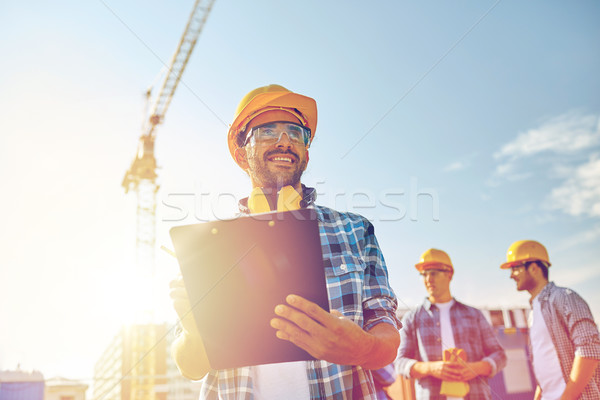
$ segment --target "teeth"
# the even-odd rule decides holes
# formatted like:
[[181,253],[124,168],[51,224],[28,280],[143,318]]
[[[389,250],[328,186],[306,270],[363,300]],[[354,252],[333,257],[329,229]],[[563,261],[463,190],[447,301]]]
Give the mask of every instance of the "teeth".
[[289,158],[283,157],[275,157],[274,156],[273,161],[281,161],[290,162],[293,161]]

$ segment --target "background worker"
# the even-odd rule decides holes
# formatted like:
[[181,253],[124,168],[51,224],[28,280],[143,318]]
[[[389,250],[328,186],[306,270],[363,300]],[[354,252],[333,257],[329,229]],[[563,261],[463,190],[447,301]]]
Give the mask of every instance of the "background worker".
[[266,399],[376,399],[371,369],[378,369],[394,361],[399,341],[399,323],[395,316],[397,301],[388,281],[387,270],[370,222],[359,215],[339,212],[315,205],[316,191],[301,184],[300,179],[309,159],[308,150],[315,134],[317,118],[316,102],[311,98],[294,93],[278,85],[271,85],[252,90],[241,101],[228,134],[229,150],[236,163],[248,174],[253,188],[249,197],[240,201],[240,210],[246,214],[264,211],[313,207],[318,217],[330,312],[297,295],[286,297],[287,304],[276,305],[271,323],[274,335],[303,349],[315,357],[318,361],[303,361],[220,370],[211,370],[201,339],[191,317],[185,317],[190,307],[188,296],[181,280],[172,281],[171,293],[176,311],[182,319],[183,331],[173,344],[172,354],[182,374],[191,379],[205,378],[200,398],[238,399],[243,398]]
[[391,363],[384,367],[371,371],[373,376],[377,398],[379,400],[388,400],[392,398],[386,394],[390,386],[395,383],[396,379],[395,367],[393,363]]
[[[480,310],[466,305],[454,299],[449,289],[454,270],[450,257],[444,251],[432,248],[423,253],[419,262],[415,266],[421,275],[428,295],[423,304],[406,314],[402,319],[401,342],[396,361],[396,371],[403,377],[416,379],[416,396],[418,400],[444,400],[452,398],[440,394],[442,381],[468,382],[470,391],[464,398],[469,400],[492,399],[491,390],[486,380],[506,366],[506,355],[491,327]],[[443,361],[443,351],[449,348],[460,348],[466,352],[467,363]]]
[[507,262],[501,265],[501,269],[509,269],[519,291],[527,290],[531,296],[530,302],[532,309],[529,320],[529,333],[533,359],[534,372],[538,383],[535,396],[535,400],[563,400],[580,399],[585,400],[600,399],[600,371],[597,367],[600,357],[600,338],[597,326],[585,300],[570,289],[557,286],[548,280],[550,263],[546,248],[538,242],[531,240],[523,240],[512,243],[507,252]]

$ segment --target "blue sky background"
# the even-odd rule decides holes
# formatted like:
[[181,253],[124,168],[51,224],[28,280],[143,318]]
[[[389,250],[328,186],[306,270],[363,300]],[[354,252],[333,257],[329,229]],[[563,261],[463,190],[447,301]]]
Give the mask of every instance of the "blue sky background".
[[[479,307],[527,306],[528,295],[516,292],[514,284],[499,267],[511,242],[529,237],[547,245],[552,263],[551,278],[558,284],[572,287],[588,301],[597,319],[600,314],[600,95],[600,5],[596,2],[516,1],[396,2],[250,2],[217,0],[158,135],[156,147],[160,178],[157,241],[170,247],[168,229],[174,225],[234,215],[234,199],[247,195],[251,183],[230,158],[224,137],[238,102],[250,89],[274,82],[317,99],[319,121],[304,182],[319,189],[321,204],[364,214],[372,220],[388,265],[391,284],[405,308],[418,304],[426,293],[413,266],[429,246],[447,250],[456,267],[452,290],[456,298]],[[123,311],[135,287],[135,197],[123,193],[120,183],[134,155],[143,119],[144,93],[171,58],[192,6],[192,1],[59,1],[2,2],[0,9],[0,180],[2,184],[0,238],[0,369],[37,368],[47,377],[91,378],[94,362],[127,317]],[[173,319],[165,283],[178,271],[174,261],[161,252],[157,253],[158,277],[164,290],[158,293],[157,308],[164,319]]]

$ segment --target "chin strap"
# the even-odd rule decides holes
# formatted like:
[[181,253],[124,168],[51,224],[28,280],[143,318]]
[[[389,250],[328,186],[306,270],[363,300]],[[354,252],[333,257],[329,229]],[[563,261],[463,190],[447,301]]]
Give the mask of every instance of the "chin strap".
[[[280,189],[278,193],[277,204],[277,210],[278,212],[297,210],[301,208],[302,195],[289,185]],[[252,214],[268,212],[275,210],[271,210],[268,200],[262,189],[258,187],[252,190],[248,199],[248,208]]]

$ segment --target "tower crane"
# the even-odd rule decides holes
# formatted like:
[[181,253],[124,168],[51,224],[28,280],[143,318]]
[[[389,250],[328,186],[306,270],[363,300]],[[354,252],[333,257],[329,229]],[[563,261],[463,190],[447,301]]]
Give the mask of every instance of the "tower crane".
[[[130,167],[123,178],[122,185],[126,193],[132,190],[137,194],[136,229],[136,264],[139,272],[144,272],[150,277],[154,277],[155,269],[155,243],[156,195],[159,188],[157,181],[157,163],[155,158],[154,149],[157,127],[163,122],[167,111],[198,38],[204,26],[215,0],[196,0],[184,31],[169,66],[159,92],[151,103],[149,115],[144,124],[138,144],[137,152]],[[146,94],[150,99],[151,91]]]

